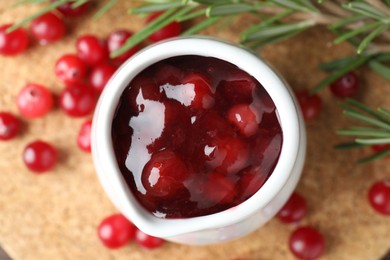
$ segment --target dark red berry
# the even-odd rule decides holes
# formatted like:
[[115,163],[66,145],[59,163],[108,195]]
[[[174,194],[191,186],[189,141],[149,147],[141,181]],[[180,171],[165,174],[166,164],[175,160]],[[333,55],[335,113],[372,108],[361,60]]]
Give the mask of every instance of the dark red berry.
[[87,68],[87,66],[80,58],[73,54],[66,54],[64,55],[58,59],[55,65],[55,73],[59,79],[68,84],[76,83],[81,82],[84,78],[86,74]]
[[356,95],[359,89],[359,83],[358,78],[356,74],[352,72],[349,72],[339,78],[330,85],[331,92],[332,92],[334,96],[341,98],[343,98],[352,97]]
[[378,212],[385,215],[390,215],[390,182],[388,181],[379,181],[375,183],[371,186],[371,187],[368,194],[369,201],[372,207],[373,208]]
[[80,84],[75,84],[66,87],[62,92],[59,98],[59,104],[62,110],[68,115],[74,117],[82,117],[88,115],[92,113],[95,107],[96,102],[96,98],[93,90],[88,86]]
[[[115,51],[121,48],[126,42],[133,34],[133,33],[127,30],[121,29],[123,30],[117,30],[111,33],[110,34],[107,39],[107,44],[110,55],[111,54]],[[112,59],[120,64],[129,58],[138,51],[138,47],[137,46],[128,50],[122,54]]]
[[386,150],[389,149],[390,149],[390,144],[375,144],[377,145],[372,145],[371,147],[373,151],[377,152],[381,152]]
[[291,251],[298,259],[307,260],[316,259],[322,255],[324,251],[325,247],[325,241],[321,233],[320,233],[315,229],[311,227],[306,226],[304,227],[300,227],[295,230],[291,235],[289,241],[289,247]]
[[38,40],[40,44],[44,45],[58,40],[64,36],[65,32],[65,25],[62,19],[53,13],[48,12],[34,19],[31,24],[30,30],[33,37]]
[[33,118],[42,117],[52,109],[54,101],[53,100],[53,96],[51,92],[47,88],[43,86],[38,84],[30,83],[25,86],[19,93],[17,100],[17,105],[19,110],[21,114],[28,118]]
[[86,63],[90,65],[97,65],[106,61],[108,58],[109,53],[105,42],[97,37],[93,35],[85,35],[78,37],[76,43],[76,48],[78,57]]
[[15,137],[18,133],[20,129],[20,123],[19,119],[12,114],[7,112],[0,112],[0,140],[4,141],[9,140]]
[[101,93],[109,80],[111,77],[115,72],[117,68],[115,66],[108,64],[102,64],[93,68],[89,78],[89,82],[92,87],[97,93]]
[[82,124],[78,134],[77,141],[78,147],[82,150],[86,151],[87,152],[91,152],[91,133],[92,119],[88,120]]
[[109,216],[102,220],[98,227],[98,235],[103,244],[108,248],[112,249],[116,249],[121,247],[127,244],[127,243],[135,238],[137,228],[127,219],[123,215],[119,214],[115,214],[110,216]]
[[163,245],[165,241],[162,239],[157,237],[151,236],[145,233],[138,229],[136,232],[135,239],[136,243],[142,247],[148,249],[155,249],[162,246]]
[[301,195],[296,192],[293,192],[290,197],[286,203],[278,213],[277,216],[280,221],[284,223],[292,223],[300,221],[306,214],[307,212],[307,205],[305,200]]
[[227,118],[232,124],[236,126],[243,135],[248,137],[254,135],[258,130],[259,125],[260,121],[259,115],[254,107],[247,104],[239,104],[230,108],[227,114]]
[[23,153],[23,160],[27,167],[32,171],[38,173],[42,173],[47,171],[51,169],[56,165],[57,161],[57,151],[52,145],[48,143],[43,141],[37,140],[27,145]]
[[[173,22],[160,29],[148,37],[149,40],[153,42],[157,42],[163,40],[174,37],[179,36],[181,32],[181,27],[179,22],[173,21]],[[145,22],[149,23],[154,20],[162,14],[161,12],[157,12],[148,16],[147,21]]]
[[78,17],[82,15],[87,12],[90,6],[90,3],[88,2],[84,3],[81,5],[74,8],[71,6],[73,5],[75,1],[70,2],[66,3],[56,8],[62,14],[67,17]]
[[305,121],[311,120],[315,118],[320,114],[322,106],[322,102],[319,96],[315,94],[310,94],[308,90],[305,89],[296,93],[296,96],[302,111],[303,116]]
[[0,27],[0,53],[1,55],[10,56],[16,55],[23,52],[28,46],[29,41],[27,33],[23,28],[19,28],[9,33],[6,32],[7,29],[13,25],[9,24],[6,24],[1,26]]

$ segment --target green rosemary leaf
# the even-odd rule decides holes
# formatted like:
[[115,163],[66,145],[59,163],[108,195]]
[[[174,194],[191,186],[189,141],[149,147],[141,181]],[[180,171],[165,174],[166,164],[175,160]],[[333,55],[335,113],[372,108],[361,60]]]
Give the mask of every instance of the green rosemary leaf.
[[223,18],[221,17],[210,17],[210,18],[203,21],[190,28],[182,33],[183,36],[187,36],[195,34],[209,27]]
[[287,9],[290,9],[298,11],[307,12],[316,12],[318,11],[311,3],[307,3],[310,1],[294,0],[296,1],[286,0],[270,0],[270,2],[274,2],[274,3]]
[[138,14],[147,13],[151,13],[159,11],[164,11],[171,8],[174,8],[182,6],[183,4],[181,0],[176,0],[178,1],[156,4],[152,4],[144,5],[131,9],[130,9],[128,13]]
[[98,19],[99,18],[105,14],[107,12],[115,5],[118,0],[111,0],[101,8],[100,9],[93,17],[94,19]]
[[371,125],[388,130],[390,130],[390,125],[380,120],[370,117],[367,116],[357,112],[351,111],[344,111],[344,114],[350,117],[358,120]]
[[380,75],[384,78],[388,80],[390,80],[390,68],[387,66],[376,60],[371,60],[368,64],[371,69]]
[[388,17],[382,12],[377,9],[371,5],[370,4],[359,1],[353,1],[345,5],[344,6],[344,7],[350,10],[373,18],[378,20],[387,19]]
[[378,21],[376,22],[368,23],[368,24],[361,26],[355,29],[342,34],[333,41],[335,42],[333,43],[338,44],[348,39],[360,34],[374,29],[382,24],[380,21]]
[[220,4],[227,4],[237,2],[233,0],[228,1],[230,0],[193,0],[193,1],[198,3],[201,4],[207,5]]
[[356,56],[348,56],[326,63],[320,65],[319,68],[324,71],[328,72],[332,72],[333,71],[338,70],[344,67],[350,63],[360,58],[359,57],[359,56],[354,55]]
[[342,143],[335,146],[333,147],[337,150],[347,150],[351,149],[360,148],[364,147],[365,145],[354,142],[350,142],[348,143]]
[[186,15],[184,15],[180,17],[175,21],[180,22],[181,22],[193,19],[200,16],[205,16],[206,12],[206,9],[199,9],[201,10],[197,10]]
[[275,36],[272,37],[262,38],[249,42],[241,42],[241,43],[246,45],[250,48],[253,49],[257,49],[262,47],[266,45],[274,44],[275,43],[280,42],[287,39],[292,37],[301,32],[303,30],[298,31],[297,29],[297,31],[293,31],[288,33]]
[[[390,120],[387,119],[383,117],[383,115],[376,110],[372,109],[369,107],[358,101],[357,100],[348,98],[348,99],[345,100],[345,104],[346,103],[353,106],[366,113],[387,124],[390,125]],[[354,111],[356,111],[355,109]]]
[[378,108],[378,110],[377,108],[378,112],[382,114],[387,117],[390,117],[390,110],[383,108]]
[[390,53],[379,53],[375,55],[375,61],[381,62],[382,61],[390,61]]
[[234,15],[243,13],[247,13],[252,11],[255,10],[255,6],[250,4],[244,3],[238,4],[240,3],[237,3],[233,4],[227,4],[213,5],[208,8],[206,12],[207,17],[223,16]]
[[329,76],[325,78],[310,90],[310,93],[315,93],[324,88],[346,73],[351,71],[357,68],[365,63],[369,60],[369,56],[362,56],[362,55],[355,59],[351,60],[348,64],[345,64],[345,66],[339,69],[332,72]]
[[356,136],[375,137],[390,138],[390,131],[382,131],[377,129],[373,130],[362,130],[354,129],[350,129],[348,130],[341,130],[337,131],[337,134],[341,135],[352,136]]
[[348,16],[348,17],[341,19],[337,22],[334,23],[329,26],[330,29],[333,30],[340,28],[348,24],[354,23],[355,22],[360,21],[366,18],[367,17],[361,14],[357,14],[357,15]]
[[390,148],[383,151],[376,153],[375,154],[364,158],[357,161],[359,163],[365,163],[372,162],[372,161],[387,157],[389,154],[390,156]]
[[357,53],[360,54],[362,53],[373,40],[380,35],[389,28],[389,25],[385,24],[383,24],[379,26],[374,30],[367,35],[361,42],[357,49]]
[[385,144],[390,143],[390,137],[386,138],[359,138],[355,139],[355,142],[362,144],[369,145],[381,144]]
[[88,2],[90,0],[78,0],[74,2],[71,6],[72,8],[76,8]]

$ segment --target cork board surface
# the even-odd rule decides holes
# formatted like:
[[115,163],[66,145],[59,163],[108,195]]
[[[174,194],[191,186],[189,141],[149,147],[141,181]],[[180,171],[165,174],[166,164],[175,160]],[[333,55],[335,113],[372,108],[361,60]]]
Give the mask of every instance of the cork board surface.
[[[0,245],[14,259],[217,259],[294,259],[288,249],[287,243],[289,235],[295,226],[282,224],[275,219],[248,236],[225,244],[199,247],[167,243],[160,249],[149,252],[131,244],[119,250],[111,251],[102,246],[96,235],[96,227],[104,216],[117,212],[104,193],[95,174],[91,156],[79,150],[76,144],[77,129],[85,119],[68,118],[57,108],[43,118],[32,120],[23,119],[23,130],[18,139],[0,143]],[[323,259],[380,259],[390,248],[390,218],[378,215],[371,209],[367,201],[367,192],[372,182],[390,177],[389,159],[359,166],[353,162],[370,151],[365,150],[342,152],[333,150],[333,145],[346,140],[336,135],[335,131],[352,123],[341,115],[341,110],[327,89],[319,93],[323,100],[323,110],[319,118],[307,124],[308,142],[307,158],[302,178],[297,189],[308,201],[309,213],[300,224],[308,224],[317,228],[324,234],[327,244]],[[144,26],[143,18],[126,14],[126,10],[132,6],[132,1],[121,1],[102,18],[97,20],[83,18],[68,22],[69,34],[60,42],[43,47],[33,43],[27,52],[14,58],[0,57],[0,111],[4,110],[18,113],[15,102],[19,89],[29,82],[45,84],[57,95],[63,87],[52,72],[56,59],[62,54],[73,51],[76,36],[86,33],[96,34],[103,37],[116,28],[128,28],[135,31]],[[311,87],[325,75],[317,69],[319,64],[354,51],[347,45],[332,46],[333,36],[323,28],[315,28],[286,42],[265,48],[261,54],[274,67],[280,72],[295,90]],[[39,176],[30,173],[23,164],[21,154],[25,144],[36,139],[41,139],[54,143],[59,151],[59,164],[52,172]],[[360,100],[372,106],[390,106],[390,83],[368,70],[358,70],[362,85]],[[37,10],[39,6],[32,5],[9,9],[10,1],[0,1],[0,24],[18,21]],[[251,20],[245,17],[234,21],[224,29],[210,30],[205,33],[237,43],[239,30]]]

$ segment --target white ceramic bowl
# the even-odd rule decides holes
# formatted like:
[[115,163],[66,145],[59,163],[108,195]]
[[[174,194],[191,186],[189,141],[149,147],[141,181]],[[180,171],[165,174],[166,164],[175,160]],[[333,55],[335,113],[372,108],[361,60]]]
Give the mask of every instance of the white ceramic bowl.
[[[238,238],[255,230],[272,218],[285,203],[295,188],[300,177],[304,162],[306,146],[306,136],[301,113],[291,91],[284,81],[263,61],[256,55],[243,48],[210,38],[192,37],[188,38],[178,38],[153,45],[137,53],[122,66],[112,78],[105,88],[100,98],[95,112],[92,129],[92,151],[94,162],[100,182],[111,200],[118,209],[140,229],[150,235],[185,244],[206,244],[222,242]],[[156,217],[144,209],[133,196],[126,183],[117,165],[113,149],[111,134],[111,127],[114,113],[122,93],[132,79],[143,70],[152,64],[167,58],[182,55],[195,55],[213,57],[230,62],[256,78],[270,95],[276,105],[283,134],[283,142],[280,157],[272,174],[260,190],[247,200],[239,205],[221,212],[205,216],[181,219],[165,219]]]

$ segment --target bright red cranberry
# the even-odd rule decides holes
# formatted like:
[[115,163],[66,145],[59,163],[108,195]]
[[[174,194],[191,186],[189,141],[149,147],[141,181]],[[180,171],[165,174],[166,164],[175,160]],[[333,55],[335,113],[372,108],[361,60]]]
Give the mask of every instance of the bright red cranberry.
[[330,85],[331,92],[332,92],[334,96],[341,98],[343,98],[352,97],[356,95],[359,89],[359,81],[357,76],[354,72],[350,72],[346,74],[345,74],[335,81]]
[[72,7],[75,1],[73,1],[64,4],[58,7],[57,8],[58,11],[66,17],[78,17],[86,13],[88,10],[90,6],[90,4],[91,3],[87,2],[75,8]]
[[116,71],[118,69],[114,66],[109,64],[102,64],[95,67],[94,67],[90,75],[89,82],[92,87],[96,92],[97,93],[101,93],[109,80]]
[[60,39],[64,36],[65,32],[65,25],[62,19],[53,13],[49,12],[38,17],[32,21],[30,29],[32,36],[36,39],[43,45],[56,41]]
[[161,247],[164,243],[165,241],[162,239],[157,237],[151,236],[145,233],[138,229],[136,232],[135,239],[136,243],[142,247],[148,249],[155,249]]
[[[120,49],[133,34],[133,33],[127,30],[118,30],[111,33],[110,34],[107,39],[107,43],[108,49],[110,54],[119,49]],[[128,50],[122,54],[114,58],[114,61],[121,63],[128,59],[129,58],[138,51],[138,47],[137,46]]]
[[55,73],[59,79],[63,81],[65,83],[69,84],[81,82],[84,78],[86,74],[87,69],[87,65],[77,56],[73,54],[66,54],[64,55],[58,59],[55,65]]
[[62,110],[68,115],[72,117],[82,117],[88,115],[92,113],[95,107],[96,102],[96,98],[93,90],[88,86],[80,84],[75,84],[66,87],[62,92],[59,98],[59,104]]
[[311,120],[315,118],[320,114],[322,106],[322,102],[319,96],[315,94],[310,94],[308,90],[306,90],[306,89],[296,93],[296,95],[299,105],[300,105],[303,116],[306,121]]
[[379,181],[375,183],[371,186],[371,187],[368,194],[369,201],[372,207],[378,212],[385,215],[390,215],[390,182],[388,181]]
[[102,220],[102,221],[98,227],[98,235],[103,244],[108,248],[112,249],[116,249],[122,247],[135,238],[137,227],[132,223],[121,214],[115,214],[109,216]]
[[78,147],[82,150],[87,152],[91,152],[91,131],[92,121],[91,119],[86,121],[82,124],[78,134],[77,141]]
[[13,25],[9,24],[6,24],[1,26],[0,27],[0,54],[2,55],[9,56],[13,56],[23,52],[28,46],[29,41],[27,32],[22,28],[19,28],[10,33],[5,32],[7,29]]
[[19,119],[12,114],[7,112],[0,112],[0,140],[4,141],[9,140],[15,137],[18,133],[20,129],[20,123]]
[[307,206],[306,201],[299,193],[295,192],[293,192],[290,197],[286,203],[278,213],[277,216],[280,221],[284,223],[292,223],[300,221],[306,214],[307,212]]
[[183,188],[183,181],[188,175],[185,163],[181,160],[179,156],[173,152],[168,150],[164,150],[157,153],[153,154],[149,162],[145,166],[142,173],[142,182],[148,194],[159,197],[171,197],[175,195],[177,191]]
[[[181,28],[180,23],[179,23],[175,21],[171,23],[162,28],[148,37],[149,41],[156,42],[161,41],[166,39],[174,37],[179,36],[181,32]],[[158,17],[162,14],[161,12],[157,12],[148,16],[147,21],[145,22],[149,23]]]
[[211,84],[209,79],[205,76],[201,74],[195,73],[190,73],[183,78],[182,83],[187,84],[191,87],[190,91],[185,92],[190,95],[190,101],[191,99],[190,107],[197,109],[207,109],[213,106],[215,102],[211,89]]
[[254,135],[258,130],[260,119],[255,109],[251,106],[247,104],[239,104],[230,108],[227,114],[227,119],[237,127],[242,134],[249,137],[250,136]]
[[42,173],[47,171],[51,169],[56,165],[57,161],[57,151],[52,145],[48,143],[43,141],[37,140],[27,145],[23,153],[23,158],[24,162],[29,169],[34,172],[38,173]]
[[322,234],[315,229],[306,225],[305,227],[300,227],[295,230],[291,235],[289,241],[289,247],[292,253],[299,259],[307,260],[316,259],[322,255],[324,251],[325,247],[325,241]]
[[45,87],[41,85],[32,83],[26,85],[19,93],[17,100],[17,105],[19,110],[21,114],[28,118],[34,118],[41,117],[48,113],[52,109],[54,101],[52,93]]
[[90,65],[97,65],[106,61],[108,58],[109,53],[105,42],[97,37],[93,35],[85,35],[78,37],[76,43],[76,48],[78,57],[86,63]]

